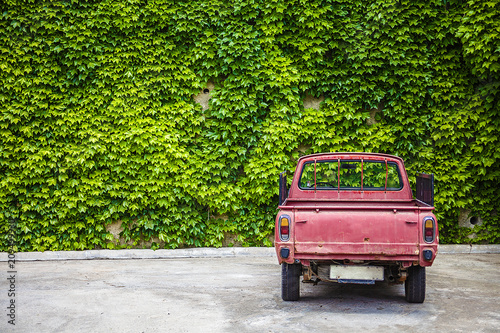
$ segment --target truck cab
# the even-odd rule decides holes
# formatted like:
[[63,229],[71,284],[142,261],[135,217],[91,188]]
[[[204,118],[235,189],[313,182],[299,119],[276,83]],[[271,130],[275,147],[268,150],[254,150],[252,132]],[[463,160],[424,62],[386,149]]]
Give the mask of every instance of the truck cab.
[[433,212],[433,175],[420,174],[417,179],[417,198],[414,199],[402,158],[390,155],[367,153],[326,153],[305,156],[299,158],[289,191],[286,187],[286,176],[280,174],[280,201],[275,223],[275,248],[279,262],[282,266],[282,298],[286,301],[295,301],[300,299],[300,279],[303,283],[325,281],[341,283],[374,284],[377,280],[405,284],[405,296],[408,302],[421,303],[425,300],[425,268],[432,265],[438,250],[438,222]]

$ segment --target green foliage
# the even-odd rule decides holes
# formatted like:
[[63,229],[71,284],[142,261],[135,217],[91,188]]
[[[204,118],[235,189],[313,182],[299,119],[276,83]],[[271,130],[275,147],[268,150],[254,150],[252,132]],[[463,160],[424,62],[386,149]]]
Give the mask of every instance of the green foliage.
[[[436,173],[436,205],[443,242],[500,242],[499,204],[500,200],[500,92],[500,1],[349,1],[309,0],[265,1],[261,0],[196,2],[167,0],[47,1],[5,1],[0,3],[0,214],[1,250],[6,250],[7,220],[18,219],[18,250],[59,250],[146,246],[151,247],[222,246],[231,233],[238,244],[269,246],[278,194],[277,177],[281,170],[293,171],[298,156],[308,153],[331,151],[369,151],[395,154],[404,158],[411,175],[419,171]],[[482,217],[484,224],[475,228],[476,239],[467,238],[471,231],[458,228],[457,220],[460,209]],[[215,83],[209,109],[204,111],[193,99],[210,82]],[[306,96],[324,97],[320,111],[302,106]],[[107,228],[116,221],[122,221],[122,243],[117,242]]]

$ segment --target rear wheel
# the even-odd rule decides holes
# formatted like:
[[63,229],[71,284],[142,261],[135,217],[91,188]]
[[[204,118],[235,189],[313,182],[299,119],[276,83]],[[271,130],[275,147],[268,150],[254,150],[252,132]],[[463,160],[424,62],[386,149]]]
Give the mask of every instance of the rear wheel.
[[302,269],[301,264],[292,264],[282,263],[282,299],[285,301],[295,301],[299,300],[300,296],[300,276]]
[[425,271],[425,267],[417,266],[412,266],[408,268],[408,276],[405,282],[405,296],[407,301],[411,303],[423,303],[425,299],[426,278]]

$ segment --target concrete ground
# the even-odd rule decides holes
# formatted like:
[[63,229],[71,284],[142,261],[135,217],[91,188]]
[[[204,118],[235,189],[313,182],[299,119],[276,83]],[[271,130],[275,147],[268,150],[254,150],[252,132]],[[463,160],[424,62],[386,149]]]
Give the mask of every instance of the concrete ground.
[[[427,296],[424,304],[408,304],[404,299],[404,285],[378,284],[374,286],[344,285],[321,283],[316,286],[303,283],[300,302],[282,302],[280,292],[280,267],[271,249],[248,251],[236,250],[236,254],[216,257],[208,255],[166,259],[17,261],[16,266],[16,326],[8,324],[8,273],[7,262],[1,262],[0,304],[1,308],[0,332],[358,332],[363,331],[392,332],[398,330],[410,332],[500,332],[500,254],[439,253],[433,266],[427,269]],[[30,260],[25,254],[23,260]]]

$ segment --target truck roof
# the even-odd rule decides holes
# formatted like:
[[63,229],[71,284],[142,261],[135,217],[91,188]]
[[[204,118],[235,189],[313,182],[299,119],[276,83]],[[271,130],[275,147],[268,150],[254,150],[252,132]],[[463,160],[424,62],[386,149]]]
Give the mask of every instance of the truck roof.
[[[356,201],[360,202],[379,201],[409,201],[413,200],[412,191],[410,187],[403,159],[393,155],[376,153],[356,152],[330,152],[303,156],[299,158],[288,195],[289,203],[294,202],[295,206],[297,201]],[[320,162],[336,162],[336,160],[350,160],[354,162],[382,162],[384,161],[398,165],[401,187],[397,189],[388,188],[372,189],[370,187],[350,188],[330,187],[332,188],[299,187],[299,182],[306,164]],[[363,177],[363,171],[360,176]],[[314,178],[314,184],[317,179]],[[317,170],[315,165],[314,170]]]
[[403,162],[402,158],[393,155],[377,153],[357,152],[330,152],[328,153],[320,153],[308,155],[303,156],[299,158],[298,162],[305,159],[312,159],[320,157],[327,157],[340,156],[353,158],[366,156],[369,157],[375,157],[388,158],[400,161],[402,164]]

